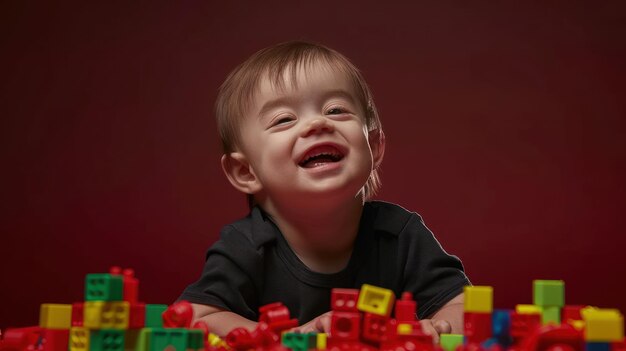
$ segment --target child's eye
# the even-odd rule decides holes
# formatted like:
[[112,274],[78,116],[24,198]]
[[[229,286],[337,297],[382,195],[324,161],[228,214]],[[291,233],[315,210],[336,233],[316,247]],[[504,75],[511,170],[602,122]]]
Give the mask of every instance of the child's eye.
[[340,114],[347,113],[347,112],[344,108],[340,107],[336,107],[329,109],[327,112],[327,114]]
[[283,124],[291,122],[293,119],[293,117],[287,116],[283,117],[281,117],[276,119],[273,123],[272,126],[280,125]]

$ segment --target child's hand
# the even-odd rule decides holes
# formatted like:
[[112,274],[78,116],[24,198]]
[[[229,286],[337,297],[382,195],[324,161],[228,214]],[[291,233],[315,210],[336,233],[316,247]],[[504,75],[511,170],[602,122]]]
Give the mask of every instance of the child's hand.
[[432,336],[435,344],[439,344],[439,335],[445,333],[451,333],[452,329],[451,325],[448,321],[440,319],[424,319],[420,321],[422,329],[424,333]]
[[332,310],[317,317],[303,325],[292,329],[291,332],[307,333],[311,332],[324,333],[330,333],[331,320],[331,316]]

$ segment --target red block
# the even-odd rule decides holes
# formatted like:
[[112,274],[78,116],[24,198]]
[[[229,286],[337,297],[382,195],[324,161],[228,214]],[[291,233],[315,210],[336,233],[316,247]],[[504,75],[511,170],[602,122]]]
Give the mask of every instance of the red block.
[[511,321],[510,336],[514,339],[514,343],[518,343],[522,339],[526,337],[536,329],[541,326],[541,314],[519,314],[516,312],[511,312]]
[[363,321],[363,328],[361,336],[364,340],[369,341],[375,343],[379,343],[386,340],[387,332],[387,323],[390,318],[370,313],[365,313]]
[[129,322],[128,329],[139,329],[145,327],[145,314],[146,308],[145,303],[141,302],[137,302],[139,303],[134,303],[130,305],[129,316]]
[[259,309],[260,315],[259,322],[263,322],[267,324],[270,330],[278,334],[283,331],[296,327],[298,323],[297,319],[290,319],[290,313],[287,307],[280,302],[276,302],[262,306]]
[[361,314],[357,312],[345,312],[333,311],[331,315],[331,328],[330,337],[337,340],[350,341],[355,341],[359,339],[360,333]]
[[163,326],[171,328],[190,328],[193,316],[193,312],[191,304],[187,301],[183,300],[173,304],[174,305],[170,305],[162,315],[163,319]]
[[582,331],[577,330],[570,325],[564,324],[559,326],[553,325],[547,325],[536,328],[528,335],[524,338],[520,348],[522,350],[545,351],[585,351],[586,347],[585,341],[583,337]]
[[82,327],[83,325],[84,311],[84,303],[82,302],[76,302],[72,304],[71,326],[76,327]]
[[567,305],[562,308],[561,313],[561,319],[562,321],[566,321],[570,319],[573,320],[582,320],[581,311],[585,306],[581,305]]
[[123,300],[127,301],[131,304],[138,302],[138,287],[139,283],[137,278],[134,277],[134,270],[129,268],[122,270],[122,268],[117,266],[110,267],[110,274],[119,275],[123,275]]
[[395,310],[395,317],[398,322],[409,322],[417,320],[416,313],[417,307],[417,303],[413,299],[411,292],[404,292],[400,300],[396,301]]
[[331,291],[331,309],[334,311],[357,312],[357,303],[359,295],[359,290],[355,289],[347,289],[333,288]]
[[0,345],[0,351],[15,351],[40,350],[40,340],[44,331],[38,326],[32,326],[34,327],[16,328],[10,328],[5,330],[3,334],[3,339]]
[[488,339],[492,336],[492,317],[491,313],[465,312],[464,315],[464,333],[466,342],[471,343],[480,343]]
[[42,351],[67,351],[69,342],[69,329],[42,329]]

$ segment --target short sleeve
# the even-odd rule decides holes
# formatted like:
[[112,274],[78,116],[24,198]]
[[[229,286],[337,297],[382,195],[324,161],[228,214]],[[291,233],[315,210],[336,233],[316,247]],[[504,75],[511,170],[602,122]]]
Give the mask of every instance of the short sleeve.
[[420,216],[415,213],[410,219],[401,237],[401,244],[406,250],[406,263],[403,271],[404,291],[412,291],[418,304],[418,315],[420,319],[426,318],[434,313],[453,298],[462,293],[464,286],[471,284],[464,272],[463,266],[459,258],[446,252],[431,232],[424,224]]
[[256,251],[245,236],[232,228],[226,227],[222,232],[221,238],[207,251],[205,264],[200,278],[185,289],[178,300],[185,300],[195,303],[215,306],[238,314],[251,320],[257,320],[258,303],[257,303],[259,287],[263,275],[262,252]]

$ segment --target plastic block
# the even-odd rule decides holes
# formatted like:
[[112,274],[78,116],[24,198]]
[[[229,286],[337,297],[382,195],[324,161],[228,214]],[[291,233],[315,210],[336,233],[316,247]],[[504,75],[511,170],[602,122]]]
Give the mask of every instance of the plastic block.
[[416,309],[417,311],[417,303],[413,299],[411,292],[403,292],[400,300],[396,301],[395,308],[395,317],[398,322],[409,322],[417,320]]
[[129,311],[129,318],[128,329],[139,329],[145,327],[146,308],[146,304],[142,302],[137,303],[130,304]]
[[162,315],[169,306],[162,304],[146,304],[145,309],[145,327],[150,328],[163,328],[163,322]]
[[359,289],[347,289],[333,288],[331,291],[331,309],[334,311],[357,312],[357,303],[359,296]]
[[123,280],[122,276],[117,275],[96,273],[98,274],[87,274],[85,281],[85,301],[119,301],[123,300]]
[[38,326],[31,326],[33,327],[17,328],[8,328],[2,333],[3,338],[0,342],[0,350],[16,351],[31,350],[36,350],[37,346],[40,342],[43,332],[42,328]]
[[488,339],[492,336],[492,317],[491,313],[465,312],[464,315],[464,334],[468,343],[481,343]]
[[[185,351],[188,349],[194,349],[194,346],[202,345],[201,337],[203,333],[199,330],[191,330],[179,328],[154,328],[152,330],[149,345],[149,351]],[[194,340],[198,334],[200,337],[200,342]],[[202,346],[198,347],[195,347],[195,349],[201,348]],[[191,334],[197,335],[195,337]]]
[[208,337],[208,344],[212,347],[218,348],[220,347],[227,348],[229,347],[227,343],[217,335],[209,332]]
[[128,302],[132,304],[138,302],[138,286],[139,284],[138,279],[135,278],[133,269],[126,269],[122,270],[121,267],[115,266],[110,268],[110,274],[115,275],[122,276],[123,282],[123,300]]
[[360,314],[356,312],[345,312],[333,311],[331,314],[331,329],[330,336],[332,339],[348,341],[355,341],[359,339],[360,333]]
[[564,281],[560,280],[533,280],[533,304],[540,306],[554,306],[563,307],[565,304]]
[[305,351],[311,349],[315,349],[317,342],[317,333],[302,333],[286,332],[282,334],[282,345],[295,351]]
[[162,315],[163,321],[163,326],[169,328],[190,328],[193,317],[193,310],[191,304],[187,301],[183,300],[175,303],[168,307]]
[[518,304],[515,309],[516,313],[521,314],[537,314],[541,315],[542,311],[541,307],[535,305],[525,304]]
[[464,286],[464,311],[472,313],[474,312],[479,313],[488,313],[492,312],[493,308],[493,288],[490,286]]
[[325,333],[318,333],[316,339],[316,349],[319,350],[325,350],[327,347],[327,334]]
[[363,320],[363,324],[361,336],[362,339],[375,343],[379,343],[385,340],[387,334],[386,329],[389,318],[375,314],[369,313],[365,313]]
[[127,329],[129,324],[129,304],[125,301],[112,302],[92,301],[88,301],[84,303],[84,317],[83,324],[86,328],[93,329]]
[[279,335],[282,331],[290,329],[298,325],[297,319],[290,319],[290,313],[287,307],[280,302],[276,302],[262,306],[259,309],[260,316],[259,317],[259,322],[266,323],[271,331]]
[[580,305],[567,305],[562,308],[561,313],[561,320],[565,322],[565,321],[572,320],[582,320],[581,310],[586,306]]
[[42,346],[41,351],[68,351],[69,335],[70,330],[69,329],[42,329]]
[[123,330],[109,329],[103,329],[101,330],[91,330],[89,338],[90,351],[123,351],[125,343],[125,333]]
[[514,340],[514,341],[518,341],[524,338],[533,332],[541,326],[541,315],[536,313],[525,314],[523,313],[513,312],[511,315],[511,328],[510,333]]
[[611,351],[611,344],[607,342],[587,342],[585,345],[585,350],[588,351]]
[[553,324],[557,325],[561,324],[561,308],[557,306],[544,306],[541,308],[542,312],[542,324],[544,325],[552,323]]
[[460,334],[441,334],[440,337],[440,344],[444,351],[455,351],[458,346],[463,344],[464,342],[464,335]]
[[616,309],[586,309],[581,312],[586,325],[584,335],[584,339],[588,342],[607,342],[620,341],[624,339],[624,326],[623,315]]
[[68,304],[42,304],[40,307],[40,311],[39,326],[43,328],[50,329],[68,329],[68,331],[71,326],[72,314],[72,305]]
[[84,303],[82,302],[76,302],[72,304],[71,326],[74,327],[82,327],[83,325],[84,313]]
[[367,312],[377,314],[383,316],[390,316],[395,298],[393,291],[387,289],[365,284],[363,284],[360,291],[359,298],[357,302],[357,309],[363,312]]
[[503,310],[497,309],[492,312],[492,336],[497,342],[499,344],[505,347],[509,347],[512,343],[512,339],[510,335],[511,325],[511,310]]
[[89,341],[90,333],[88,329],[83,327],[73,327],[70,329],[69,342],[69,351],[89,351],[90,349]]

